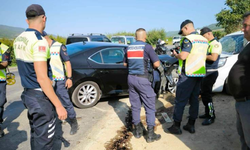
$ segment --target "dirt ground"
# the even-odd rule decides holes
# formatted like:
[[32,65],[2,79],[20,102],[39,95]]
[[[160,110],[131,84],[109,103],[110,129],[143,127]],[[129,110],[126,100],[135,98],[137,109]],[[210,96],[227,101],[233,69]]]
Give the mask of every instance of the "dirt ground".
[[[157,134],[161,134],[161,138],[159,141],[151,143],[146,143],[145,136],[139,139],[134,138],[130,131],[131,119],[128,112],[130,105],[128,98],[120,99],[114,110],[110,110],[109,115],[99,122],[98,125],[89,131],[89,135],[79,144],[73,149],[80,150],[112,150],[130,149],[137,150],[190,150],[236,150],[240,149],[240,142],[236,127],[236,114],[234,106],[235,102],[234,97],[221,93],[213,95],[216,118],[215,122],[209,126],[201,126],[203,119],[197,119],[195,125],[196,133],[192,134],[182,129],[182,135],[173,135],[168,132],[167,128],[173,124],[164,120],[162,116],[162,112],[166,112],[171,119],[173,114],[174,106],[174,98],[172,95],[168,94],[159,98],[156,104],[157,111],[156,114],[157,117],[155,131]],[[189,106],[187,105],[184,112],[182,126],[186,124],[188,120],[188,114]],[[141,114],[141,119],[146,129],[145,112],[143,108]],[[199,114],[204,114],[204,106],[200,100],[200,109]]]

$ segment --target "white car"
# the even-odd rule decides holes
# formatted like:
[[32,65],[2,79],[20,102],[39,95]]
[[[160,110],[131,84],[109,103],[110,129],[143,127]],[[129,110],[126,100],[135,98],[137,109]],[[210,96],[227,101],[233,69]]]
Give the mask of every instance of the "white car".
[[237,60],[238,58],[238,54],[240,53],[247,41],[244,37],[244,33],[240,31],[226,35],[218,41],[220,41],[222,45],[222,53],[220,56],[220,58],[218,66],[218,72],[219,74],[217,79],[214,85],[213,86],[213,92],[222,92],[223,90],[227,93],[229,93],[229,91],[226,85],[227,85],[227,78],[230,70]]
[[173,39],[172,43],[173,43],[174,46],[175,44],[176,43],[180,42],[180,41],[182,37],[180,36],[174,36]]
[[112,36],[111,38],[111,42],[114,43],[122,44],[129,45],[134,42],[136,41],[135,37],[131,36]]

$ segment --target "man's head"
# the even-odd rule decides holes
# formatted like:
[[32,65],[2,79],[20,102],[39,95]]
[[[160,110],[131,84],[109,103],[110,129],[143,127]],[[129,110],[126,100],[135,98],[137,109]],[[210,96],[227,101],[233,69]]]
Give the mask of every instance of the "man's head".
[[187,19],[188,20],[183,21],[180,26],[180,30],[178,34],[181,35],[186,36],[190,34],[190,33],[195,31],[193,22],[192,21]]
[[146,34],[146,30],[144,28],[141,28],[137,29],[135,34],[136,38],[136,40],[140,40],[141,41],[146,42],[147,35]]
[[243,21],[242,26],[243,24],[242,28],[243,33],[244,31],[244,36],[249,42],[250,40],[250,12],[248,12],[244,14],[243,17]]
[[212,41],[210,40],[214,39],[214,37],[211,29],[207,27],[205,27],[200,30],[201,31],[200,34],[201,35],[207,39],[208,41]]
[[45,15],[45,12],[41,5],[35,4],[31,4],[33,5],[28,6],[26,10],[26,15],[27,19],[26,22],[30,25],[28,26],[34,27],[35,25],[35,28],[42,28],[43,31],[45,28],[45,26],[47,18]]

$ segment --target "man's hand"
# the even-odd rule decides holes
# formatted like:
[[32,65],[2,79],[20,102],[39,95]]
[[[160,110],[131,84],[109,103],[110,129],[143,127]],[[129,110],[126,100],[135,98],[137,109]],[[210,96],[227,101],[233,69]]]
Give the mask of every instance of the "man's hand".
[[174,49],[172,52],[172,55],[170,56],[175,57],[177,54],[175,50]]
[[56,107],[56,111],[59,119],[61,120],[65,120],[67,117],[67,112],[63,106],[59,106],[61,107]]
[[71,79],[67,79],[65,85],[66,88],[68,89],[72,87],[72,80]]

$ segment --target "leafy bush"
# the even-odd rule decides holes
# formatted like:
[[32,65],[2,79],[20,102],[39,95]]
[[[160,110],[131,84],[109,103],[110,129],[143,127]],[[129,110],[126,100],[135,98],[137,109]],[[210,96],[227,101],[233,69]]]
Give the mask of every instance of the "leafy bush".
[[147,38],[146,42],[152,45],[156,45],[158,39],[165,40],[166,40],[166,31],[163,29],[154,29],[147,32]]

